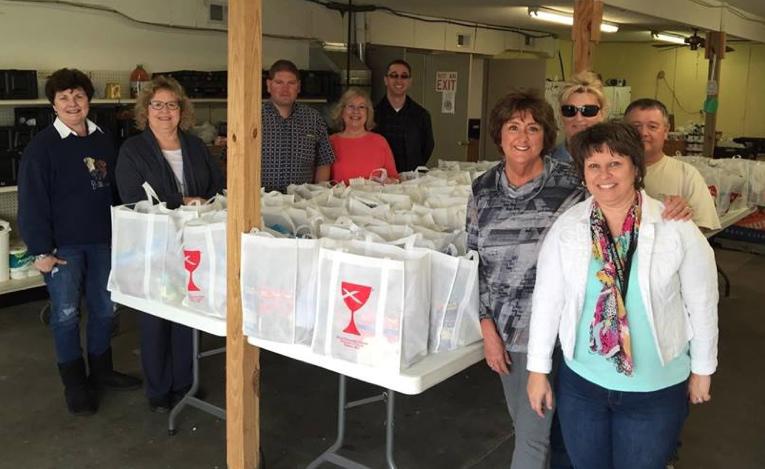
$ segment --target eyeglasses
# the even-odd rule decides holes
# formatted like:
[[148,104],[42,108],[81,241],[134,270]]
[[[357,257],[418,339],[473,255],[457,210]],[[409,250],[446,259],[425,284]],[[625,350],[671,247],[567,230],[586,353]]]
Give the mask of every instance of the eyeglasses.
[[359,105],[347,104],[346,103],[345,108],[352,111],[365,111],[368,109],[367,105]]
[[407,80],[411,78],[411,76],[407,74],[403,74],[399,75],[398,73],[391,73],[387,75],[387,77],[394,80],[398,79]]
[[597,115],[600,110],[600,106],[596,105],[587,104],[587,105],[578,106],[572,105],[562,105],[560,109],[562,116],[569,118],[574,117],[578,112],[584,117],[593,117]]
[[157,100],[153,100],[149,102],[149,107],[154,110],[159,111],[166,108],[170,111],[175,111],[180,109],[181,105],[179,101],[170,101],[166,102]]

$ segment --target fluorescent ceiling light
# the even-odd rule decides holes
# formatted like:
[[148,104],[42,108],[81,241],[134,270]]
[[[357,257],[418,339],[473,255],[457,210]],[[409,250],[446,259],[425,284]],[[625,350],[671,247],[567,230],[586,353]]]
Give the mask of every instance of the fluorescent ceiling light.
[[[528,14],[530,17],[545,21],[566,25],[573,25],[573,17],[572,15],[538,7],[528,7]],[[617,24],[601,22],[600,29],[602,32],[611,33],[617,32],[619,28]]]
[[661,41],[678,44],[685,44],[685,38],[679,36],[668,34],[653,32],[652,31],[651,36],[656,40]]

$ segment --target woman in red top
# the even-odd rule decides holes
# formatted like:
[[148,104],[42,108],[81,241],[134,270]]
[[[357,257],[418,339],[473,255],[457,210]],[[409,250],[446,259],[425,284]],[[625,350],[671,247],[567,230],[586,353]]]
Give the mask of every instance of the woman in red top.
[[331,135],[329,139],[335,154],[335,161],[331,167],[331,180],[337,182],[343,182],[347,184],[349,179],[360,177],[367,178],[377,170],[382,168],[387,171],[387,178],[383,182],[393,182],[399,179],[392,152],[384,137],[370,131],[374,126],[374,109],[370,99],[364,91],[356,88],[350,88],[342,96],[332,112],[332,119],[339,132]]

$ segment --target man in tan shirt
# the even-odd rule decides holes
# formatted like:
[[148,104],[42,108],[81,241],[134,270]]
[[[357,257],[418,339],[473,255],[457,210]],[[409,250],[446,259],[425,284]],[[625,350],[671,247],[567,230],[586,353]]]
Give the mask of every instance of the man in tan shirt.
[[645,151],[646,173],[644,181],[646,193],[655,199],[664,200],[666,196],[679,196],[686,200],[693,212],[692,219],[699,228],[710,230],[719,229],[720,225],[714,202],[707,185],[698,170],[691,165],[664,154],[663,147],[669,131],[669,117],[667,109],[660,101],[646,98],[633,101],[626,109],[624,119],[640,133]]

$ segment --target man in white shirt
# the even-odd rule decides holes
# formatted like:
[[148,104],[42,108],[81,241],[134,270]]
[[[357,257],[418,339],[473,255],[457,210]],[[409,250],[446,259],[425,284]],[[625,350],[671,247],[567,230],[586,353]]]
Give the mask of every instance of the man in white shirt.
[[644,98],[632,102],[626,109],[624,119],[638,131],[641,136],[645,151],[646,173],[644,182],[646,192],[655,199],[664,200],[665,196],[679,196],[686,200],[693,212],[692,219],[699,228],[710,230],[719,229],[720,225],[714,202],[707,185],[698,170],[691,165],[664,154],[663,147],[669,131],[669,114],[664,104],[657,100]]

